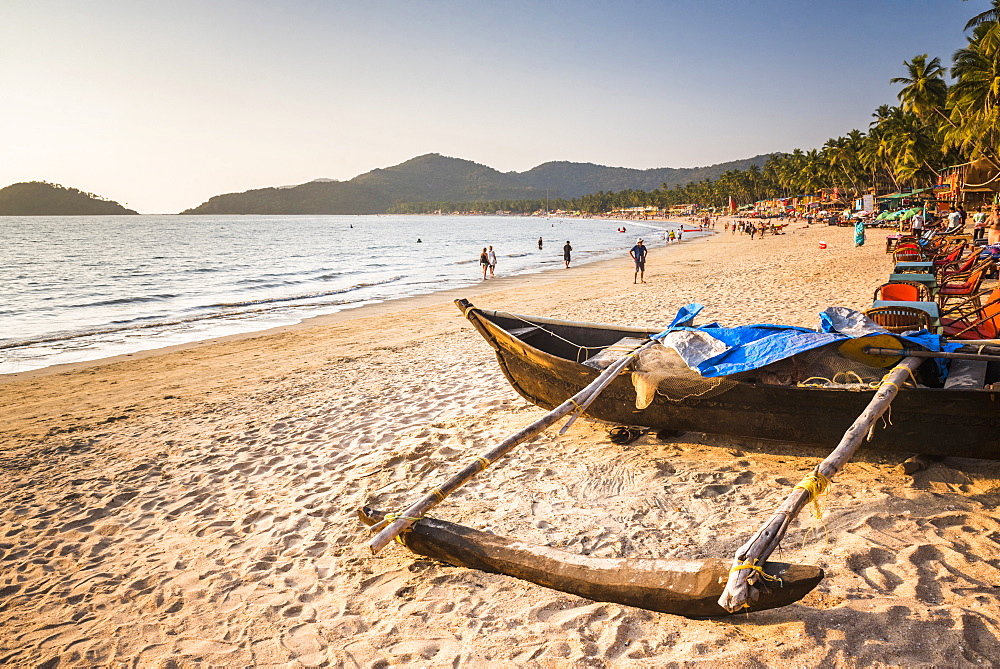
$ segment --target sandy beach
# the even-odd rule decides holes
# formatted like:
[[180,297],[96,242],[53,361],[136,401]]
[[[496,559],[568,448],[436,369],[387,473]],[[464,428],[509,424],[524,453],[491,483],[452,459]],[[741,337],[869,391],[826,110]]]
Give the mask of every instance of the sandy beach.
[[[372,558],[354,509],[368,502],[395,511],[424,493],[468,459],[543,414],[507,386],[489,348],[450,301],[465,296],[479,306],[574,320],[662,326],[689,301],[707,305],[698,322],[774,322],[816,327],[819,311],[832,304],[864,309],[892,267],[879,232],[855,249],[852,228],[790,226],[791,233],[757,240],[722,232],[709,239],[650,250],[645,284],[633,285],[629,258],[481,283],[480,287],[384,303],[272,331],[0,378],[2,459],[0,533],[0,663],[21,666],[661,666],[708,662],[742,666],[968,664],[997,662],[1000,626],[1000,463],[948,458],[910,476],[897,469],[907,455],[862,452],[843,471],[822,504],[822,522],[804,513],[785,539],[779,559],[824,567],[825,581],[801,602],[781,609],[714,620],[695,620],[583,599],[509,578],[435,563],[394,545]],[[730,557],[825,452],[820,448],[764,443],[693,433],[661,442],[652,433],[627,446],[610,443],[605,424],[581,420],[563,437],[550,432],[518,449],[435,510],[434,517],[594,556]]]

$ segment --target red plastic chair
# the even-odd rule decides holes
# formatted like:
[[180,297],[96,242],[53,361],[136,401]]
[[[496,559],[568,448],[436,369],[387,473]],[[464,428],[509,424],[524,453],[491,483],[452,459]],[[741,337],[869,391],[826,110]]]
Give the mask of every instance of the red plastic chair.
[[875,290],[873,300],[894,301],[930,301],[930,293],[926,286],[917,282],[903,281],[893,281],[880,286]]
[[918,245],[906,244],[897,247],[893,252],[894,260],[896,262],[918,262],[923,260],[923,256]]
[[942,313],[940,320],[945,334],[948,338],[966,340],[996,339],[1000,338],[1000,287],[990,293],[988,301],[977,311],[955,317],[949,314],[960,314],[963,307],[973,300],[968,300]]

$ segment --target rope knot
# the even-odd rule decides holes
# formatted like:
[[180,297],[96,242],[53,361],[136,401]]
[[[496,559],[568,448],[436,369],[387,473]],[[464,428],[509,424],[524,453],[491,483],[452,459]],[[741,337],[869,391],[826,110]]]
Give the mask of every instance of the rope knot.
[[794,486],[795,489],[804,489],[808,494],[808,499],[807,504],[811,502],[814,506],[814,514],[817,519],[821,519],[822,515],[818,497],[827,493],[832,481],[817,470],[813,470],[802,479],[799,483]]
[[[384,520],[391,524],[393,522],[400,519],[408,520],[416,522],[422,519],[422,517],[415,517],[407,516],[402,513],[385,513]],[[395,537],[395,541],[400,544],[405,546],[402,533]]]
[[754,559],[754,562],[736,566],[731,568],[730,573],[747,569],[757,573],[763,580],[767,581],[776,582],[782,585],[782,580],[780,577],[771,575],[765,572],[762,566],[758,565],[759,559]]

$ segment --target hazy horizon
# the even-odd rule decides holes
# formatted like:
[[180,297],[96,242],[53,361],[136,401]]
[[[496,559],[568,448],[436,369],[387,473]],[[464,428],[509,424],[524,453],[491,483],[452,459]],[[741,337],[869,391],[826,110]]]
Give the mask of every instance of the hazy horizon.
[[0,0],[0,79],[7,95],[0,111],[0,186],[39,179],[93,192],[143,213],[170,213],[196,206],[213,195],[327,179],[344,180],[430,152],[465,159],[506,172],[522,172],[549,161],[569,161],[639,169],[705,166],[793,148],[817,148],[828,138],[866,127],[876,106],[895,103],[898,89],[888,79],[905,74],[902,62],[925,51],[950,66],[951,53],[964,44],[964,22],[990,5],[984,0],[929,0],[918,7],[903,0],[825,2],[778,0],[750,5],[713,1],[598,3],[369,2],[361,3],[235,1],[201,2]]

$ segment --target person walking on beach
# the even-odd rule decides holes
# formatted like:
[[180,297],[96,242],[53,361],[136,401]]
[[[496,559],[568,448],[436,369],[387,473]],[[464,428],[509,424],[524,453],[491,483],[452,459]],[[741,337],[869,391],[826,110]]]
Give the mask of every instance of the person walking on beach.
[[563,248],[565,268],[569,270],[571,259],[571,254],[572,248],[568,239]]
[[541,250],[542,250],[543,246],[543,241],[542,237],[539,237],[538,242],[538,249]]
[[490,244],[487,256],[489,264],[489,273],[491,278],[493,278],[495,269],[497,262],[496,255],[491,244]]
[[487,272],[490,264],[487,249],[483,247],[479,260],[482,268],[483,274],[483,280],[486,280],[487,276]]
[[630,249],[629,254],[633,259],[635,264],[634,284],[640,282],[645,283],[644,278],[644,269],[647,250],[643,243],[643,238],[638,238],[635,246]]

